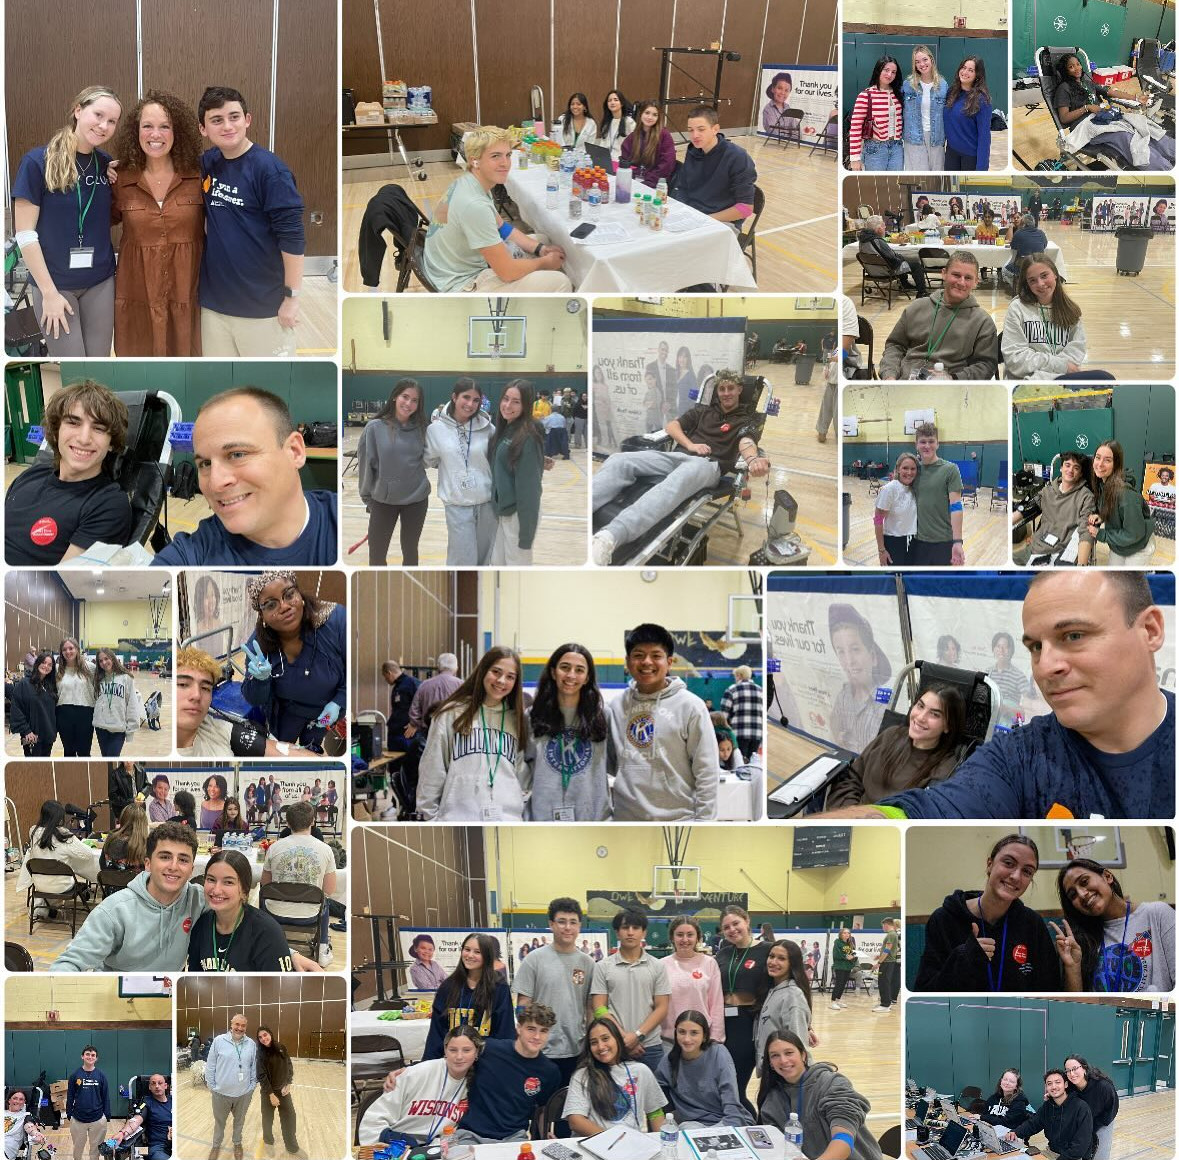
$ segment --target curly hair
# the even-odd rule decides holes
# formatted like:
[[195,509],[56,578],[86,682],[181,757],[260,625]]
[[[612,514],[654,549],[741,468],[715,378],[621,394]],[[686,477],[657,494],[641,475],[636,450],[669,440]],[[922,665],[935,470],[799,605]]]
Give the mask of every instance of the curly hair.
[[188,104],[169,91],[152,89],[148,91],[123,118],[113,143],[115,156],[124,170],[145,170],[147,160],[139,140],[139,123],[144,108],[151,103],[162,107],[170,122],[173,134],[173,144],[170,154],[176,172],[187,174],[199,171],[199,160],[202,149],[201,138],[195,112]]

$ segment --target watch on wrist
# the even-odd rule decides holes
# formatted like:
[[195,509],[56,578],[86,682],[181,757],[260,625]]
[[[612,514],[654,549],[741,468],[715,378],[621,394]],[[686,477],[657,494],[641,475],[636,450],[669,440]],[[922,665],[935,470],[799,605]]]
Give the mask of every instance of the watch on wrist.
[[284,286],[283,291],[284,297],[289,298],[296,298],[300,296],[300,290],[292,288],[288,286]]

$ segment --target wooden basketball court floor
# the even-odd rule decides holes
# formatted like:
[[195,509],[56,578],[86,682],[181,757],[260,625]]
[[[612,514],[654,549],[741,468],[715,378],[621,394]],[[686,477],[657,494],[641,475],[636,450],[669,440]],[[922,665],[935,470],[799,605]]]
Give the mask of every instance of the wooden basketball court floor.
[[[1042,222],[1041,227],[1051,241],[1058,243],[1068,275],[1067,290],[1081,308],[1088,347],[1086,367],[1107,370],[1123,383],[1169,381],[1175,374],[1175,235],[1155,235],[1148,244],[1146,263],[1139,276],[1121,276],[1116,273],[1117,240],[1112,233],[1095,233],[1055,222]],[[870,298],[861,304],[861,279],[858,265],[844,265],[844,290],[852,300],[860,316],[871,322],[874,330],[874,361],[879,366],[889,332],[911,299],[894,295],[891,310],[882,299]],[[979,305],[990,314],[1000,335],[1013,293],[998,285],[993,271],[974,293]]]
[[[791,144],[784,145],[756,136],[740,136],[732,139],[752,156],[758,171],[757,183],[766,195],[766,206],[757,227],[758,290],[764,292],[832,291],[837,279],[837,183],[840,177],[834,155]],[[343,289],[349,292],[362,292],[356,243],[366,204],[383,186],[391,182],[401,185],[427,216],[432,216],[435,207],[461,169],[450,161],[425,163],[426,182],[412,181],[399,160],[395,166],[344,170],[342,175]],[[379,289],[392,292],[397,281],[391,255],[386,257]],[[692,283],[691,271],[685,271],[685,286]],[[677,145],[677,157],[683,158],[685,145]],[[413,279],[410,290],[421,291],[422,287]]]
[[[263,1143],[260,1105],[261,1091],[256,1089],[245,1119],[243,1134],[244,1155],[250,1160],[295,1155],[301,1160],[335,1160],[348,1154],[351,1137],[346,1135],[347,1125],[345,1094],[348,1088],[346,1066],[343,1061],[293,1058],[294,1082],[291,1093],[295,1104],[299,1152],[294,1154],[287,1153],[282,1138],[277,1110],[273,1119],[274,1144]],[[174,1130],[173,1153],[175,1160],[209,1160],[213,1126],[211,1095],[203,1085],[196,1083],[192,1068],[177,1074],[174,1092]],[[231,1117],[226,1125],[221,1155],[225,1160],[233,1157]]]

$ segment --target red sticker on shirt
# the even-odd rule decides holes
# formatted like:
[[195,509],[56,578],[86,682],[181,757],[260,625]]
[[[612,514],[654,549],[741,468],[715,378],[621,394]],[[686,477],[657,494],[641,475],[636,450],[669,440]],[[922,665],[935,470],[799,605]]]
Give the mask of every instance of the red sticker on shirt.
[[1137,936],[1131,945],[1131,949],[1134,955],[1143,959],[1151,956],[1152,952],[1152,944],[1150,938],[1144,935]]
[[1022,944],[1018,944],[1013,947],[1012,954],[1014,961],[1021,964],[1026,963],[1028,956],[1028,950],[1026,945]]
[[182,928],[185,933],[190,933],[192,925],[192,918],[186,918],[182,924]]
[[755,968],[756,964],[755,960],[751,959],[746,959],[743,964],[743,968],[747,970],[751,970]]
[[703,977],[703,973],[697,969],[692,972],[692,978],[698,980]]
[[536,1096],[541,1089],[541,1080],[537,1077],[531,1076],[526,1078],[523,1085],[525,1094],[531,1097]]
[[58,526],[53,518],[47,516],[41,518],[34,522],[30,530],[30,540],[39,545],[47,545],[53,543],[58,534]]

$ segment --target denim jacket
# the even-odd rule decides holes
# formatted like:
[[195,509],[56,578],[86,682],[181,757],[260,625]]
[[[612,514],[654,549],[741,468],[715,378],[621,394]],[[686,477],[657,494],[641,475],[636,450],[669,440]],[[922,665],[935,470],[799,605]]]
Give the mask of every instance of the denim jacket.
[[[915,86],[911,78],[907,78],[902,85],[903,117],[903,140],[910,144],[923,144],[921,108],[921,88],[919,84]],[[943,117],[948,86],[944,78],[939,78],[939,82],[930,91],[930,145],[940,146],[945,143]]]

